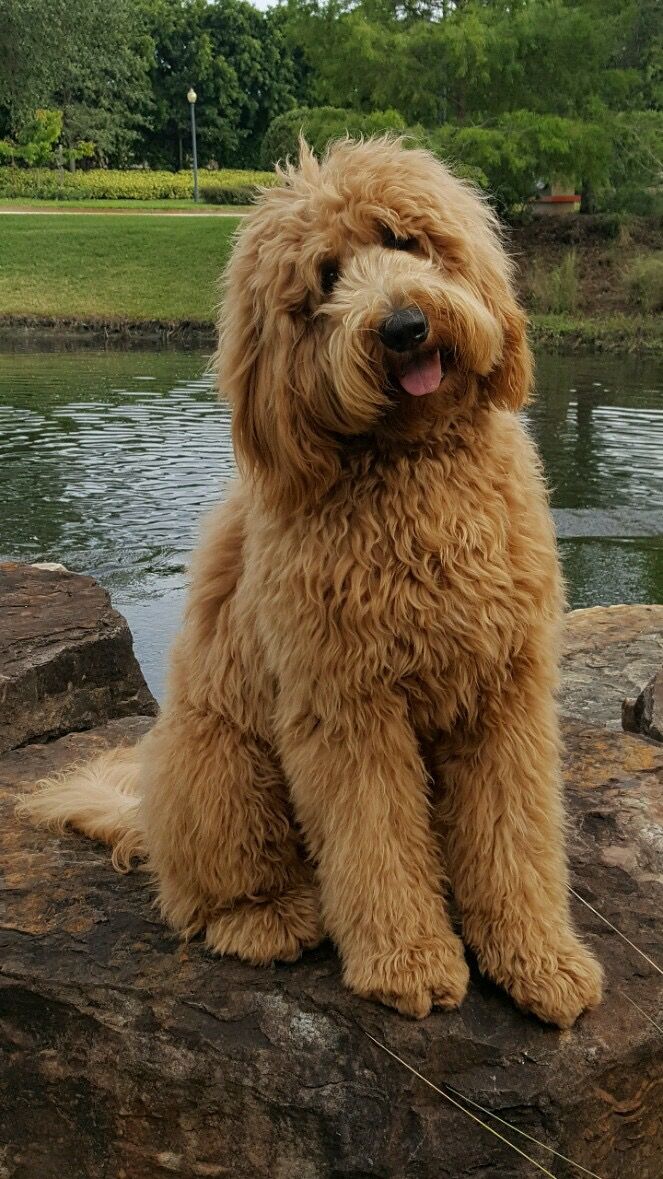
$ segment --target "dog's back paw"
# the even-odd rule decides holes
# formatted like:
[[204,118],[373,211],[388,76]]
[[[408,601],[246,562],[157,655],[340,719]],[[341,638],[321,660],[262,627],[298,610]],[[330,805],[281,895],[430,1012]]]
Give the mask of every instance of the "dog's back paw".
[[253,965],[267,965],[274,961],[296,961],[304,950],[315,947],[323,938],[317,891],[313,887],[299,885],[275,897],[262,900],[242,900],[214,917],[207,925],[206,943],[214,953],[237,956]]

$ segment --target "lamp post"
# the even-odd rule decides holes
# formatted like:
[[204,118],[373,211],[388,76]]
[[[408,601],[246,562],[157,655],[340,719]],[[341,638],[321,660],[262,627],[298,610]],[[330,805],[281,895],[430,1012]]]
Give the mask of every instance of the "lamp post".
[[187,93],[187,98],[190,106],[191,116],[192,149],[193,159],[194,202],[198,203],[198,175],[197,152],[196,133],[195,110],[195,105],[197,98],[197,94],[193,87],[190,87]]

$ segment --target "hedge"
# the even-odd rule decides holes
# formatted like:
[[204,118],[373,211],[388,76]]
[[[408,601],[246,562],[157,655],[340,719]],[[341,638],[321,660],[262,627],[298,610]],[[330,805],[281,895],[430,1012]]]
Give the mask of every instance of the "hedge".
[[269,167],[288,158],[295,162],[299,155],[299,137],[301,132],[317,155],[322,155],[329,141],[349,135],[355,138],[362,136],[366,137],[391,131],[404,133],[407,129],[405,121],[398,111],[392,110],[365,113],[340,108],[326,107],[311,108],[301,107],[286,112],[278,116],[270,123],[261,146],[261,161],[264,167]]
[[[263,181],[258,184],[238,184],[231,186],[223,187],[216,185],[209,185],[206,180],[199,186],[199,195],[203,203],[219,205],[242,206],[251,204],[259,193],[260,187],[264,187]],[[270,175],[270,185],[274,183],[274,177]]]
[[[134,200],[193,199],[193,177],[190,171],[174,172],[141,170],[121,171],[99,169],[72,173],[40,168],[26,169],[0,166],[0,198],[59,200],[125,199]],[[245,204],[252,198],[258,185],[268,185],[276,183],[275,173],[236,170],[199,171],[199,187],[201,192],[227,195],[227,201],[221,201],[215,194],[214,203]]]

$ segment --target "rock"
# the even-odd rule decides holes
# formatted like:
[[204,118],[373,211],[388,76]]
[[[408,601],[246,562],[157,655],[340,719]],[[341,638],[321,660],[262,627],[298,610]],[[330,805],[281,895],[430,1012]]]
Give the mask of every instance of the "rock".
[[157,706],[145,682],[133,652],[131,634],[124,618],[111,607],[107,592],[91,578],[57,568],[7,563],[0,565],[0,753],[33,740],[96,726],[111,718],[137,714],[155,715]]
[[632,732],[640,732],[654,740],[663,741],[663,669],[661,669],[645,686],[636,699],[624,699],[622,706],[622,723],[624,730]]
[[[660,973],[574,897],[575,919],[607,969],[605,1003],[568,1032],[557,1031],[519,1013],[504,994],[473,972],[470,994],[458,1013],[436,1013],[418,1024],[352,996],[341,986],[337,956],[327,944],[298,962],[265,970],[209,956],[198,942],[179,946],[152,909],[150,883],[142,872],[120,877],[111,868],[107,849],[72,834],[55,837],[18,822],[12,810],[17,789],[102,747],[138,738],[150,721],[134,717],[45,744],[33,744],[0,757],[0,866],[0,1176],[4,1179],[158,1179],[168,1176],[269,1179],[524,1179],[536,1173],[533,1166],[463,1114],[369,1039],[367,1031],[439,1087],[445,1083],[604,1179],[659,1179],[663,1172],[663,992]],[[651,959],[663,963],[663,748],[644,739],[573,718],[564,722],[572,887]],[[627,638],[629,615],[622,615],[616,634],[604,627],[606,670],[600,667],[600,641],[571,620],[567,659],[572,690],[562,692],[567,709],[599,701],[610,725],[623,650],[637,651],[637,676],[650,654],[651,617],[645,611]],[[579,1173],[497,1122],[494,1126],[560,1179]],[[576,695],[581,665],[586,695]]]
[[642,687],[663,665],[663,605],[621,605],[577,610],[567,615],[562,658],[561,704],[564,714],[616,729],[622,728],[622,705],[625,695],[636,697]]

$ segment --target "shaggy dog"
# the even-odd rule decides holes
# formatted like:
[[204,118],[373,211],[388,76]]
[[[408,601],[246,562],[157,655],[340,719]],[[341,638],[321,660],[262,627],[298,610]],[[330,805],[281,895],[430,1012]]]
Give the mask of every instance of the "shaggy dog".
[[452,925],[444,898],[447,883],[459,909],[463,937],[487,975],[505,988],[520,1007],[564,1028],[600,1000],[601,970],[573,931],[568,904],[555,691],[563,594],[546,492],[537,455],[516,412],[528,400],[532,362],[494,216],[478,195],[425,152],[380,139],[336,144],[320,165],[308,150],[246,218],[228,269],[218,362],[220,387],[232,403],[234,444],[242,479],[212,518],[196,559],[185,621],[173,654],[167,702],[154,729],[137,748],[114,751],[30,797],[23,806],[40,822],[68,824],[113,845],[116,864],[144,855],[156,879],[163,917],[186,937],[203,930],[210,949],[255,963],[293,960],[328,934],[340,951],[348,987],[415,1017],[460,1004],[469,982],[463,944]]

